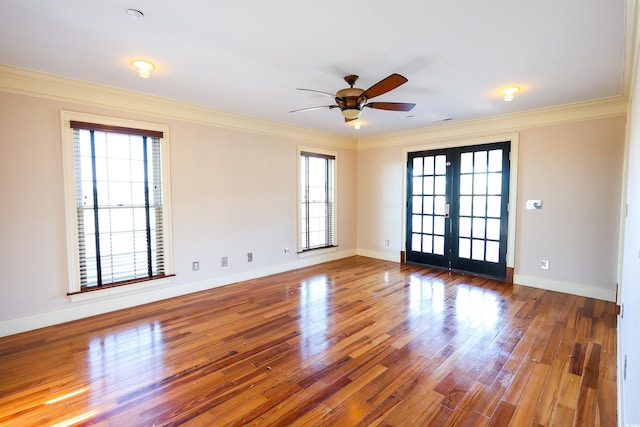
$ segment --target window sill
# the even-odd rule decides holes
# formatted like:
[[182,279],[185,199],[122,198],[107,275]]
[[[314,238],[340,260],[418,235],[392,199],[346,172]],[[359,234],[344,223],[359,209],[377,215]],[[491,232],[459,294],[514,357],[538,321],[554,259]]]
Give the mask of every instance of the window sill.
[[143,290],[161,285],[171,284],[173,275],[155,279],[126,285],[94,290],[87,292],[76,293],[69,295],[71,302],[78,302],[102,298],[137,291]]
[[327,253],[335,252],[339,246],[336,245],[327,247],[308,250],[300,252],[298,252],[298,256],[301,258],[313,256],[320,255]]

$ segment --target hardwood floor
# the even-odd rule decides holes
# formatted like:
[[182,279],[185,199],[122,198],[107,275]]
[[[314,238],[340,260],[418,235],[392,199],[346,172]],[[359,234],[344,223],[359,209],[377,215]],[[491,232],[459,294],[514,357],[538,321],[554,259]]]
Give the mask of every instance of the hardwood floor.
[[148,426],[157,425],[222,426],[232,425],[287,426],[616,426],[616,315],[614,303],[513,285],[469,276],[360,257],[354,257],[0,339],[0,426],[61,425]]

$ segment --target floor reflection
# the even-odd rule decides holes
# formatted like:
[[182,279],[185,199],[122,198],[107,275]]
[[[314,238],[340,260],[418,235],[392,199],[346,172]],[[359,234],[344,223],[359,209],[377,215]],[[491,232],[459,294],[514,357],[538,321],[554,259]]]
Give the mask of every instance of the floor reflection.
[[414,318],[423,315],[427,312],[436,313],[441,313],[445,307],[445,285],[443,281],[436,279],[426,277],[416,274],[411,274],[409,284],[409,315]]
[[455,303],[456,311],[456,320],[459,322],[464,322],[477,327],[483,326],[487,328],[493,328],[496,324],[499,318],[500,304],[494,292],[484,289],[471,286],[461,286],[457,288]]
[[465,323],[467,326],[493,328],[499,320],[500,310],[500,302],[494,291],[463,284],[458,285],[454,294],[449,296],[449,302],[445,294],[445,284],[442,280],[426,277],[419,274],[412,274],[409,279],[408,304],[409,316],[414,319],[424,315],[442,313],[448,305],[455,308],[455,321]]
[[98,404],[104,395],[114,392],[113,387],[116,383],[120,389],[124,386],[141,387],[162,377],[164,370],[164,349],[162,325],[158,322],[152,322],[110,334],[93,338],[89,343],[88,364],[92,387],[91,392],[91,400]]
[[307,358],[327,349],[328,344],[327,341],[329,285],[326,275],[320,275],[300,283],[299,322],[301,337],[300,348],[302,357]]

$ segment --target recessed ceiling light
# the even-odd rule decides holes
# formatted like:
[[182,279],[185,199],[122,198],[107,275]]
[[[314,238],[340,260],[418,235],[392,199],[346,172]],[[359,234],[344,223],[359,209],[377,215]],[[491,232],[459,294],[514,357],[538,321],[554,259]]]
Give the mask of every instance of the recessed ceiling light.
[[127,9],[127,11],[126,11],[129,16],[135,19],[140,19],[144,17],[143,11],[142,13],[141,11],[134,9]]
[[504,100],[508,102],[512,101],[514,97],[514,94],[519,91],[519,87],[508,87],[510,88],[506,88],[501,91],[502,92],[504,96]]
[[138,69],[139,75],[142,78],[146,78],[150,77],[150,71],[154,69],[154,65],[149,62],[142,60],[137,60],[132,62],[132,65]]

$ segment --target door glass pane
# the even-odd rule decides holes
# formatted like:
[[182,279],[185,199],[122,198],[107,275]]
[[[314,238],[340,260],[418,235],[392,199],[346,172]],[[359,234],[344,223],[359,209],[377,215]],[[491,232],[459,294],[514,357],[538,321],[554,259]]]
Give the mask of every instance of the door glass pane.
[[433,248],[433,253],[434,253],[438,255],[444,255],[444,237],[442,236],[434,236],[433,241],[434,239]]
[[444,176],[437,176],[435,179],[435,192],[434,194],[438,195],[442,195],[446,194],[446,177]]
[[422,231],[422,216],[420,215],[413,215],[412,218],[412,231],[416,233],[421,233]]
[[485,237],[485,219],[483,218],[473,218],[473,237],[476,238],[484,239]]
[[487,188],[487,178],[486,174],[482,173],[480,174],[474,174],[474,180],[473,193],[476,194],[486,194]]
[[434,178],[433,176],[427,176],[423,178],[424,180],[424,189],[423,187],[424,193],[422,194],[433,194]]
[[472,212],[472,197],[470,196],[461,196],[459,199],[460,204],[459,209],[461,217],[462,216],[471,216]]
[[413,176],[419,176],[423,174],[423,169],[422,167],[423,163],[423,159],[422,157],[418,157],[413,159]]
[[440,216],[436,216],[435,218],[434,216],[434,234],[444,235],[445,233],[445,221],[444,217]]
[[498,149],[499,150],[491,150],[489,153],[489,171],[492,172],[497,172],[502,171],[502,150]]
[[417,252],[421,252],[421,247],[422,235],[420,234],[412,234],[411,245],[412,251]]
[[433,253],[432,242],[432,236],[430,235],[423,235],[422,238],[422,252],[425,253]]
[[434,206],[433,196],[425,196],[423,200],[423,213],[426,214],[432,214],[434,209],[433,204]]
[[412,190],[412,194],[417,195],[423,194],[422,191],[422,178],[415,178],[413,179]]
[[433,234],[433,216],[428,215],[424,215],[423,218],[422,227],[423,233],[432,234]]
[[479,151],[474,153],[474,171],[475,173],[482,172],[486,172],[487,170],[487,152],[485,151]]
[[437,215],[444,215],[445,213],[445,200],[446,202],[445,196],[436,196],[434,200],[434,213]]
[[492,194],[497,195],[501,194],[502,180],[502,174],[500,173],[491,173],[489,174],[488,175],[488,194]]
[[501,197],[499,196],[489,196],[487,199],[487,216],[490,217],[500,217],[501,213]]
[[469,259],[471,256],[471,240],[466,238],[460,238],[459,241],[459,257]]
[[422,212],[422,205],[423,205],[421,196],[413,196],[412,207],[412,213],[417,214],[423,213]]
[[472,194],[472,180],[473,175],[469,174],[465,175],[461,175],[460,178],[460,194],[465,195]]
[[486,238],[489,239],[496,240],[500,240],[500,219],[494,218],[489,218],[488,220],[487,218],[486,234]]
[[435,166],[435,174],[438,175],[445,175],[446,173],[446,156],[444,155],[438,155],[437,157],[436,155]]
[[472,259],[475,260],[483,261],[485,257],[484,256],[484,250],[485,240],[473,239],[472,242]]
[[434,173],[434,158],[433,156],[429,156],[424,158],[424,175],[433,175]]
[[495,263],[499,262],[499,242],[491,241],[487,241],[486,244],[486,261]]
[[471,218],[467,217],[460,217],[459,222],[459,236],[462,237],[471,237]]
[[486,208],[486,196],[474,196],[473,199],[473,216],[485,216]]
[[460,157],[461,162],[460,167],[460,173],[465,174],[474,172],[473,171],[473,153],[469,152],[466,152],[461,154],[461,159]]

